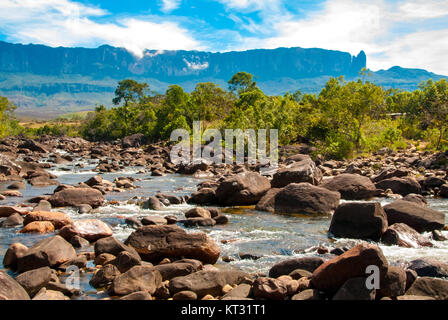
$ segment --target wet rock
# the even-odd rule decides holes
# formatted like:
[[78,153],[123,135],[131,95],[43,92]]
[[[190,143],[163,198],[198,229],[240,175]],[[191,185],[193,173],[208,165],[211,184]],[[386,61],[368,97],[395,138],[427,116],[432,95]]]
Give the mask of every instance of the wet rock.
[[4,271],[0,269],[0,300],[31,300],[28,294],[24,288]]
[[202,205],[211,204],[217,203],[217,199],[215,190],[211,188],[201,188],[200,190],[196,191],[191,194],[191,197],[188,202],[190,203]]
[[85,184],[89,186],[90,187],[96,186],[97,185],[101,185],[103,183],[103,179],[101,175],[96,175],[96,176],[89,178],[86,182],[85,180]]
[[8,191],[3,191],[1,194],[6,197],[22,197],[22,195],[20,191],[16,190],[6,190]]
[[173,295],[173,300],[197,300],[197,295],[195,292],[189,291],[180,291]]
[[47,221],[33,221],[24,226],[20,231],[20,233],[34,233],[45,234],[50,233],[55,231],[54,225],[51,222]]
[[262,277],[257,279],[256,279],[252,287],[254,297],[259,299],[278,300],[283,300],[287,297],[288,290],[284,282],[277,279]]
[[288,275],[292,272],[297,269],[302,269],[312,273],[321,265],[325,262],[321,257],[302,257],[298,258],[289,259],[279,262],[272,267],[269,272],[269,277],[273,278],[277,278],[283,275]]
[[145,291],[152,295],[155,293],[156,289],[160,286],[162,281],[162,277],[159,272],[151,266],[146,266],[143,265],[139,266],[135,266],[126,272],[116,277],[113,282],[111,287],[111,291],[116,295],[122,296],[130,294],[136,292],[141,291]]
[[445,223],[445,215],[441,212],[424,207],[408,201],[397,200],[383,207],[388,219],[389,226],[396,223],[404,223],[419,232],[431,231],[437,229],[442,229]]
[[44,287],[49,283],[52,278],[52,273],[50,267],[44,267],[28,271],[21,274],[17,276],[15,280],[26,290],[29,296],[33,297],[40,289]]
[[437,300],[448,300],[448,281],[440,279],[428,277],[419,277],[406,292],[405,296],[422,296],[429,297],[433,298]]
[[196,293],[199,298],[211,293],[212,296],[218,296],[222,294],[222,290],[225,285],[238,285],[244,280],[247,275],[245,272],[225,270],[221,271],[210,271],[202,270],[186,276],[173,278],[169,284],[169,289],[172,294],[182,291],[191,291]]
[[167,224],[167,220],[165,218],[154,216],[149,216],[141,219],[141,223],[143,226],[150,225],[165,225]]
[[374,265],[378,267],[380,272],[380,276],[384,276],[387,271],[388,263],[381,250],[378,246],[366,243],[362,243],[351,249],[341,255],[322,264],[313,272],[313,276],[310,283],[317,289],[329,292],[336,292],[348,279],[359,277],[366,277],[366,268],[371,265]]
[[22,257],[18,258],[17,263],[19,272],[23,272],[46,266],[52,267],[56,267],[66,262],[76,258],[76,253],[71,244],[59,236],[54,236],[40,241],[28,249]]
[[150,196],[147,201],[145,201],[143,205],[143,209],[156,210],[161,210],[163,207],[162,203],[160,201],[157,197],[153,196]]
[[95,189],[91,188],[68,188],[55,193],[48,200],[53,206],[57,207],[72,206],[76,206],[82,204],[88,204],[94,208],[101,206],[103,204],[104,200],[103,196],[101,192]]
[[220,225],[224,225],[228,223],[229,222],[229,218],[227,216],[223,215],[220,215],[213,217],[213,220],[215,220],[216,224]]
[[112,283],[116,277],[120,275],[121,274],[117,267],[116,266],[111,264],[107,264],[102,267],[102,268],[95,272],[92,278],[89,283],[92,287],[97,288],[101,288],[106,287]]
[[42,211],[34,211],[25,216],[24,223],[25,226],[29,224],[30,223],[40,221],[46,221],[51,222],[54,226],[55,229],[59,229],[67,225],[69,225],[73,223],[69,216],[64,213],[60,212]]
[[31,139],[28,139],[17,147],[20,149],[27,149],[33,151],[42,153],[46,153],[48,152],[46,148],[41,144]]
[[140,257],[137,256],[130,253],[126,251],[123,251],[118,254],[118,256],[113,260],[106,263],[110,264],[114,264],[122,274],[126,272],[133,267],[139,265],[141,265],[141,261]]
[[372,182],[376,183],[381,181],[384,180],[396,177],[398,178],[407,176],[409,173],[410,172],[406,169],[386,169],[381,172],[378,175],[371,177]]
[[193,208],[185,212],[185,217],[188,218],[193,218],[197,217],[204,218],[211,218],[211,214],[208,210],[203,208],[197,207],[198,208]]
[[124,137],[122,140],[122,147],[125,148],[132,148],[139,147],[143,146],[146,142],[146,137],[141,133],[137,133],[132,135]]
[[379,194],[378,190],[369,178],[356,174],[341,174],[337,176],[323,182],[320,186],[329,190],[341,193],[341,199],[353,200],[368,199],[375,196]]
[[405,270],[406,274],[406,291],[408,290],[418,277],[418,275],[415,271],[410,269],[407,269]]
[[415,270],[419,277],[435,277],[439,278],[448,277],[448,264],[433,259],[427,258],[422,259],[417,259],[410,262],[408,269]]
[[268,179],[255,172],[249,172],[245,173],[241,173],[227,178],[221,182],[216,190],[216,196],[220,204],[225,205],[251,205],[256,204],[269,189],[271,187]]
[[442,185],[439,189],[438,197],[439,196],[444,198],[448,198],[448,184],[446,184]]
[[10,268],[14,270],[17,268],[17,260],[20,258],[27,252],[28,248],[24,245],[16,242],[16,243],[11,244],[6,252],[3,260],[3,264],[6,268]]
[[290,164],[285,168],[280,169],[275,173],[271,182],[272,187],[277,188],[281,188],[286,186],[291,183],[297,183],[306,182],[314,185],[318,185],[322,179],[322,173],[320,169],[316,167],[315,163],[309,158],[298,162],[294,162]]
[[205,227],[208,226],[212,226],[216,225],[216,221],[214,219],[208,218],[196,217],[194,218],[190,218],[183,221],[185,227],[190,227],[201,226]]
[[378,297],[395,297],[404,295],[406,291],[406,285],[407,277],[406,272],[403,268],[395,266],[389,266],[387,272],[384,277],[380,282],[380,288],[377,292]]
[[14,213],[4,220],[5,221],[0,222],[0,227],[5,228],[11,228],[17,226],[22,225],[24,220],[22,216],[23,215],[17,214],[19,213]]
[[140,220],[139,220],[135,217],[129,217],[125,219],[125,223],[131,227],[135,229],[139,228],[139,227],[143,226],[143,225]]
[[16,190],[25,189],[26,187],[26,183],[22,181],[18,181],[14,182],[7,187],[8,189],[12,190]]
[[330,214],[338,206],[340,197],[339,193],[323,188],[314,186],[308,183],[303,183],[297,184],[293,183],[280,190],[274,197],[272,200],[266,201],[273,204],[273,208],[268,208],[270,212],[278,213],[319,214]]
[[164,258],[189,258],[196,259],[204,263],[214,264],[219,257],[220,250],[216,243],[203,233],[188,233],[177,225],[157,226],[145,226],[138,229],[129,236],[125,243],[135,249],[144,260],[151,262],[157,262]]
[[368,289],[366,285],[366,279],[363,277],[355,277],[357,278],[352,278],[346,281],[339,289],[333,297],[332,300],[375,300],[376,293],[376,289]]
[[48,201],[44,200],[40,200],[37,206],[33,208],[33,212],[36,211],[47,211],[45,212],[51,211],[51,205]]
[[414,229],[403,223],[396,223],[390,226],[389,226],[381,238],[381,242],[388,245],[397,245],[403,247],[413,248],[426,247],[432,247],[433,245],[430,240],[416,231]]
[[437,230],[433,230],[432,233],[432,238],[437,241],[444,241],[448,240],[448,238],[444,236],[441,232],[442,231]]
[[81,204],[75,207],[79,214],[83,214],[91,212],[93,209],[90,205],[86,204]]
[[401,199],[401,200],[413,202],[414,203],[424,207],[427,207],[428,205],[427,201],[425,197],[419,194],[409,194],[407,195]]
[[379,182],[375,184],[376,188],[384,190],[391,189],[395,194],[399,194],[405,196],[412,193],[415,194],[421,194],[421,187],[419,183],[415,179],[410,177],[401,178],[393,177],[395,178],[386,179]]
[[431,177],[427,177],[422,183],[422,187],[427,190],[430,190],[435,188],[439,188],[443,185],[447,183],[446,181],[438,177],[432,176]]
[[66,226],[60,230],[59,235],[68,240],[72,239],[75,235],[83,238],[91,242],[97,241],[102,238],[110,237],[113,233],[111,229],[107,224],[100,220],[96,219],[84,219],[80,220],[74,220],[71,225]]
[[333,234],[336,237],[363,239],[370,239],[375,241],[379,240],[382,234],[386,231],[388,224],[386,215],[380,203],[379,202],[371,203],[352,202],[340,204],[335,211],[330,224],[329,233]]
[[59,185],[60,184],[57,180],[51,179],[47,176],[39,176],[29,179],[29,183],[34,187],[43,187],[55,185]]

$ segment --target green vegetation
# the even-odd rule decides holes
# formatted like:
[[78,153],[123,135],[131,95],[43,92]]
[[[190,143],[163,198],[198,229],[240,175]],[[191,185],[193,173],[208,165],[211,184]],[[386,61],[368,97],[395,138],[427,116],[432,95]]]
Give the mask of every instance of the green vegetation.
[[[114,107],[108,109],[102,105],[96,107],[94,112],[60,118],[56,122],[25,131],[32,134],[80,135],[89,140],[113,140],[137,133],[142,133],[152,141],[168,140],[173,129],[184,128],[191,131],[194,120],[203,120],[203,128],[231,129],[279,129],[279,143],[284,145],[307,141],[316,147],[316,152],[328,158],[340,159],[352,157],[362,153],[370,153],[385,147],[393,149],[405,148],[409,142],[425,141],[428,148],[435,150],[446,150],[448,146],[448,82],[444,79],[435,82],[431,80],[421,83],[418,89],[412,92],[394,89],[387,90],[366,80],[367,74],[357,81],[346,81],[342,78],[331,78],[319,94],[303,94],[299,91],[279,96],[267,96],[258,86],[251,74],[239,71],[228,82],[228,91],[210,82],[198,84],[190,94],[177,85],[171,85],[164,94],[153,94],[147,84],[128,79],[119,82],[113,101]],[[12,133],[14,125],[2,122],[3,134]],[[4,107],[5,120],[12,109]]]

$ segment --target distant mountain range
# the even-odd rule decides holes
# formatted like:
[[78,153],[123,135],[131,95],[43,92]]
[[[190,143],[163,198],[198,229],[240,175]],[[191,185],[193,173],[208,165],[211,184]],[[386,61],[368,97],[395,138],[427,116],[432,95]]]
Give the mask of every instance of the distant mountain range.
[[[127,78],[148,82],[153,91],[163,93],[170,84],[178,84],[188,91],[192,91],[197,83],[211,81],[227,88],[227,82],[233,74],[239,71],[246,71],[256,76],[259,87],[268,94],[283,94],[288,91],[319,92],[329,78],[342,75],[349,80],[359,78],[359,70],[366,67],[367,57],[362,50],[356,57],[345,52],[313,48],[313,49],[294,48],[262,49],[235,52],[217,53],[194,51],[166,51],[146,50],[142,58],[136,57],[123,48],[118,48],[105,45],[94,49],[82,48],[54,48],[42,45],[25,45],[0,42],[0,95],[6,96],[19,106],[17,114],[44,118],[75,111],[92,110],[96,104],[110,105],[118,81]],[[437,80],[445,77],[419,69],[408,69],[394,67],[388,70],[373,72],[365,79],[384,86],[412,90],[416,89],[419,83],[430,78]]]

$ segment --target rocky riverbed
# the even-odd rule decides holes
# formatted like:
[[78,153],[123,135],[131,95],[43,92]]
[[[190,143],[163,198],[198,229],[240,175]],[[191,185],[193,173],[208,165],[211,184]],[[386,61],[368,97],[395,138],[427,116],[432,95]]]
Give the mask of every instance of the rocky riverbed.
[[[443,153],[421,152],[412,147],[398,152],[384,149],[374,155],[349,161],[326,161],[320,158],[310,159],[307,146],[290,146],[282,149],[279,168],[263,176],[258,165],[213,165],[202,163],[176,167],[169,160],[169,148],[159,144],[141,146],[138,134],[113,143],[94,143],[78,138],[44,136],[37,140],[16,137],[0,140],[0,258],[3,263],[0,272],[0,299],[143,299],[148,300],[245,299],[305,300],[448,299],[448,232],[446,228],[448,208],[448,156]],[[366,267],[376,264],[381,274],[380,290],[366,289]],[[79,269],[79,288],[68,285],[73,279]]]

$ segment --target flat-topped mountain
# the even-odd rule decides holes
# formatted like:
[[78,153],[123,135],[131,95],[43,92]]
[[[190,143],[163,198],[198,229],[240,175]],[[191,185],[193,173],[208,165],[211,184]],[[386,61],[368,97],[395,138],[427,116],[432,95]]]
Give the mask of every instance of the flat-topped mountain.
[[[153,91],[163,93],[169,84],[178,84],[188,91],[192,91],[197,83],[211,81],[225,88],[232,75],[239,71],[246,71],[256,76],[258,85],[268,94],[282,94],[288,91],[319,92],[329,78],[342,75],[347,79],[356,79],[359,75],[360,70],[367,66],[367,56],[362,50],[356,57],[346,52],[313,48],[309,49],[297,48],[258,49],[245,51],[217,53],[196,51],[166,51],[146,50],[142,57],[137,57],[125,49],[104,45],[97,48],[71,48],[59,47],[55,48],[42,45],[33,45],[13,44],[0,41],[0,95],[6,96],[19,106],[18,113],[54,115],[71,111],[92,110],[96,104],[109,105],[118,81],[127,78],[148,82]],[[394,67],[390,69],[371,73],[369,80],[387,87],[391,87],[414,90],[421,81],[431,78],[435,80],[444,77],[423,70]]]

